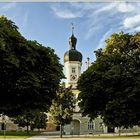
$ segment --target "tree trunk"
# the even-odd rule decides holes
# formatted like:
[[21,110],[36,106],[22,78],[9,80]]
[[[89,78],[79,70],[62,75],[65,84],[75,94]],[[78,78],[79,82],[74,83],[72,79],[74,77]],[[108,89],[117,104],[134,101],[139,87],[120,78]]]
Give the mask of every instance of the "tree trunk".
[[27,135],[29,135],[29,125],[27,125]]
[[119,128],[119,137],[120,135],[120,126]]
[[62,134],[63,130],[62,124],[60,124],[60,138],[62,138]]

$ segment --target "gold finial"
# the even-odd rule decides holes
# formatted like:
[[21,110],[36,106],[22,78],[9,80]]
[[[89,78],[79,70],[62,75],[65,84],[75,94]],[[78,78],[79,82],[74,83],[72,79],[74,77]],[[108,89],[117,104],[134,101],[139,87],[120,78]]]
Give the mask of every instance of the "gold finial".
[[74,33],[74,25],[75,24],[71,23],[72,31],[72,36]]

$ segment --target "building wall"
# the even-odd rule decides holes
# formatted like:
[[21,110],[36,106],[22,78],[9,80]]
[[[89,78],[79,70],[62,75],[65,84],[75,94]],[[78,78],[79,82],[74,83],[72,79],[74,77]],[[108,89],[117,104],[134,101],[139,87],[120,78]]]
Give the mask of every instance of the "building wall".
[[76,135],[83,134],[88,134],[93,133],[91,134],[96,133],[103,133],[104,129],[102,125],[101,127],[102,121],[99,117],[93,120],[92,119],[93,125],[93,127],[89,127],[89,122],[91,122],[89,117],[85,116],[87,117],[82,117],[81,113],[74,113],[73,115],[73,119],[71,123],[67,125],[64,126],[64,132],[67,134],[72,134],[70,135],[74,134],[73,130],[76,130],[72,127],[74,127],[72,122],[76,120],[79,121],[79,130],[80,130],[79,134],[77,133]]
[[18,125],[13,123],[13,121],[7,116],[1,116],[0,119],[0,132],[3,128],[2,127],[4,123],[6,131],[17,131],[23,130],[27,129],[25,128],[18,127]]
[[[80,107],[78,106],[78,102],[76,102],[76,107],[75,105],[74,113],[72,118],[73,118],[70,124],[65,126],[64,129],[65,133],[68,134],[82,134],[85,133],[83,134],[89,133],[87,134],[92,133],[103,132],[104,130],[104,128],[102,124],[102,119],[99,117],[91,121],[89,117],[85,116],[84,118],[80,112]],[[78,96],[80,92],[80,91],[76,89],[73,89],[72,91],[75,96],[76,100]],[[80,130],[79,131],[79,133],[78,132],[78,130],[76,130],[75,127]],[[76,133],[72,131],[76,131],[77,133]],[[79,125],[79,128],[78,127],[77,125]],[[79,121],[79,124],[78,123]]]
[[[81,74],[81,62],[73,61],[67,61],[69,62],[65,62],[64,67],[64,72],[66,77],[65,84],[66,88],[72,85],[72,87],[76,89],[77,87],[77,83],[78,79]],[[71,75],[75,75],[76,77],[76,79],[74,80],[71,79]],[[72,68],[75,68],[75,73],[72,73]]]
[[56,131],[57,126],[54,124],[52,117],[50,113],[47,113],[48,120],[46,130],[49,131]]

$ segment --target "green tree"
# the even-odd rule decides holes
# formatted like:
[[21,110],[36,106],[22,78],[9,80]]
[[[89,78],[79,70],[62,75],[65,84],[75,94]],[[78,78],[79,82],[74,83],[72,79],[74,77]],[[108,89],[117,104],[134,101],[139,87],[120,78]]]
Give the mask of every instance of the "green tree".
[[27,112],[21,115],[19,115],[12,119],[12,120],[16,125],[17,123],[19,127],[26,127],[27,129],[27,134],[29,134],[29,128],[32,124],[33,126],[34,120],[34,114],[31,112]]
[[17,125],[21,127],[26,127],[27,129],[27,134],[29,134],[29,126],[32,130],[36,128],[39,129],[45,129],[47,125],[47,117],[46,113],[42,112],[37,112],[39,111],[34,112],[30,111],[31,112],[27,112],[21,115],[19,115],[16,117],[11,120],[13,120],[15,124],[19,124]]
[[47,118],[47,114],[43,112],[38,112],[40,113],[36,113],[34,117],[35,117],[34,122],[35,123],[31,124],[31,128],[33,129],[37,128],[38,130],[42,129],[46,129],[47,125],[47,120],[48,122]]
[[55,124],[58,124],[56,125],[60,126],[60,136],[62,139],[63,127],[65,124],[69,124],[72,119],[73,111],[73,110],[75,106],[75,99],[74,95],[71,90],[71,87],[67,88],[64,87],[64,85],[61,85],[58,92],[57,93],[56,97],[52,102],[52,104],[50,108],[50,113],[52,116],[52,118]]
[[79,97],[81,110],[84,115],[88,115],[89,117],[94,118],[98,116],[101,116],[105,124],[110,127],[126,127],[124,128],[132,127],[135,125],[140,125],[140,114],[139,110],[140,102],[140,32],[133,35],[125,34],[122,32],[118,34],[114,33],[106,40],[106,49],[100,49],[96,51],[96,59],[92,66],[83,73],[80,78],[78,82],[78,87],[80,91]]
[[62,66],[59,62],[59,58],[55,53],[53,49],[43,46],[36,41],[31,41],[27,40],[20,34],[16,25],[12,21],[7,19],[7,18],[2,16],[0,19],[0,76],[0,89],[1,93],[0,104],[0,113],[3,113],[9,116],[15,116],[20,114],[24,114],[24,111],[29,112],[27,111],[39,109],[43,112],[48,110],[51,104],[52,100],[55,96],[59,86],[60,81],[63,77]]

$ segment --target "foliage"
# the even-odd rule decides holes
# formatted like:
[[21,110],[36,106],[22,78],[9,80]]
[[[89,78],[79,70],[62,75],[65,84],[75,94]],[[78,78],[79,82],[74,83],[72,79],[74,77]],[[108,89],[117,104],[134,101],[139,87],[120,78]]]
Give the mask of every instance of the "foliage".
[[12,119],[16,125],[17,123],[19,127],[27,127],[27,132],[29,132],[29,125],[32,130],[36,128],[39,129],[45,129],[47,125],[47,117],[46,113],[40,112],[35,112],[29,111],[31,112],[27,112],[22,115],[17,116],[17,117]]
[[34,117],[34,122],[31,126],[32,129],[35,129],[36,128],[40,130],[41,129],[46,129],[48,119],[47,121],[47,114],[43,112],[38,112],[40,113],[36,113]]
[[[62,128],[65,124],[69,124],[72,119],[73,111],[73,110],[75,106],[75,100],[74,95],[71,90],[71,87],[67,88],[65,88],[63,84],[59,87],[59,92],[58,90],[56,98],[52,101],[52,104],[50,108],[50,113],[52,116],[52,118],[55,124],[60,125],[60,128],[62,125]],[[62,136],[62,131],[61,133],[61,138]]]
[[40,109],[40,111],[46,111],[49,109],[52,100],[55,96],[56,92],[58,89],[59,83],[62,77],[63,77],[62,66],[59,62],[59,59],[55,53],[53,49],[43,46],[36,41],[31,41],[27,40],[20,34],[16,25],[12,21],[7,19],[7,18],[2,16],[0,19],[0,76],[0,89],[1,93],[0,104],[0,112],[10,116],[15,116],[24,113],[24,111],[28,111],[36,109]]
[[96,60],[91,67],[82,74],[78,82],[78,87],[81,92],[79,95],[80,104],[79,104],[84,115],[89,115],[92,119],[100,115],[103,119],[104,123],[108,126],[113,127],[132,127],[135,125],[140,125],[140,114],[139,110],[140,102],[140,32],[133,35],[125,34],[122,32],[118,34],[114,33],[106,40],[106,49],[100,49],[96,51]]

